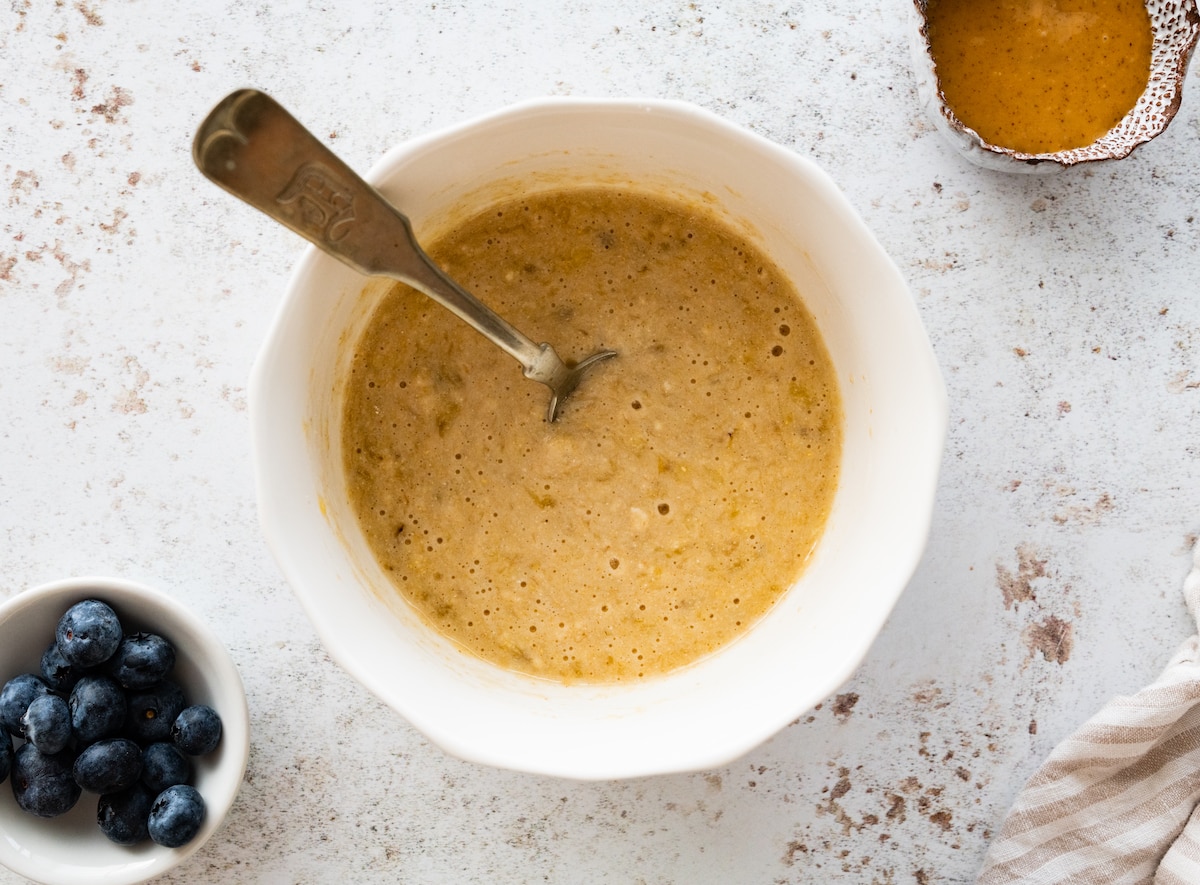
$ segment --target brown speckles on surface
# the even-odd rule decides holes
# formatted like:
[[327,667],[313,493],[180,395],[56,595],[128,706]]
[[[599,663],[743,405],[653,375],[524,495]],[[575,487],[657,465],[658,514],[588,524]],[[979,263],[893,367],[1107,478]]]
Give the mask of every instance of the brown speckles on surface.
[[793,840],[788,843],[781,861],[785,866],[790,867],[795,864],[798,856],[808,854],[808,848],[804,843]]
[[62,241],[56,241],[50,252],[67,273],[67,277],[62,280],[55,288],[55,295],[60,298],[64,298],[74,290],[78,285],[80,274],[91,270],[91,264],[89,260],[76,261],[64,251]]
[[49,363],[53,371],[57,373],[71,375],[81,375],[88,367],[90,363],[90,358],[79,356],[69,356],[63,355],[49,358]]
[[221,390],[220,398],[231,405],[235,411],[241,412],[246,410],[247,406],[245,392],[244,388],[224,385]]
[[104,23],[100,16],[91,8],[81,0],[75,4],[75,9],[82,14],[87,24],[95,27],[102,26]]
[[1037,579],[1047,577],[1047,560],[1038,554],[1031,545],[1021,544],[1016,549],[1018,559],[1017,570],[1015,574],[1007,567],[999,562],[996,566],[997,584],[1003,596],[1005,608],[1010,609],[1024,602],[1031,602],[1037,598],[1033,583]]
[[912,691],[911,698],[914,704],[930,707],[934,709],[941,709],[949,706],[949,701],[944,698],[942,689],[933,682],[927,682],[918,686]]
[[[973,721],[948,729],[929,703],[911,708],[911,717],[930,726],[921,728],[908,746],[916,750],[916,760],[893,767],[890,781],[880,760],[858,765],[829,762],[830,774],[815,808],[817,820],[793,831],[781,858],[784,866],[803,868],[804,878],[787,877],[779,882],[808,881],[887,882],[911,881],[909,870],[918,865],[930,870],[935,857],[945,861],[945,852],[962,850],[989,839],[992,811],[984,806],[987,772],[977,779],[970,769],[987,764],[982,742],[993,737],[1000,722]],[[931,684],[919,688],[928,697],[938,697]],[[932,872],[928,881],[943,881]],[[837,871],[849,878],[838,878]]]
[[122,221],[128,217],[128,211],[118,207],[113,211],[113,219],[111,223],[99,222],[98,227],[107,234],[114,235],[118,233]]
[[951,813],[946,810],[940,810],[930,814],[928,819],[942,830],[942,832],[948,832],[951,828],[953,819]]
[[[1018,608],[1018,603],[1029,603],[1029,611],[1025,612],[1021,636],[1028,653],[1026,661],[1034,660],[1039,653],[1045,661],[1062,665],[1068,660],[1073,649],[1074,627],[1072,622],[1054,613],[1055,608],[1062,609],[1064,602],[1075,617],[1081,613],[1078,600],[1072,602],[1069,594],[1071,587],[1069,583],[1051,583],[1052,576],[1047,566],[1047,560],[1030,546],[1025,544],[1017,546],[1018,567],[1015,575],[1001,564],[997,564],[998,583],[1004,596],[1006,610]],[[1034,587],[1034,580],[1045,579],[1045,588],[1040,598]],[[1029,734],[1036,734],[1036,724],[1030,723]],[[1048,591],[1053,587],[1058,591],[1052,594]]]
[[10,185],[10,193],[8,204],[11,207],[22,204],[23,199],[33,194],[36,189],[40,187],[40,182],[37,175],[31,170],[17,170]]
[[1194,379],[1191,374],[1191,370],[1183,370],[1173,374],[1166,384],[1167,389],[1170,393],[1178,395],[1193,390],[1200,389],[1200,380]]
[[1068,660],[1073,649],[1074,631],[1072,623],[1051,615],[1041,621],[1030,625],[1023,632],[1023,639],[1029,651],[1030,657],[1040,652],[1046,661],[1062,665]]
[[137,389],[127,389],[119,392],[114,401],[113,410],[121,414],[128,415],[143,414],[147,412],[148,408],[144,400],[138,395]]
[[108,123],[112,124],[122,120],[121,111],[135,102],[130,90],[114,85],[110,90],[108,97],[105,101],[92,107],[92,113],[101,116]]
[[844,773],[834,785],[829,794],[831,799],[836,800],[841,798],[847,794],[851,788],[851,783],[848,776],[848,770],[842,769]]
[[73,100],[78,101],[83,101],[86,96],[85,89],[89,76],[86,70],[82,68],[74,68],[72,74],[72,86],[71,95]]
[[114,411],[125,415],[144,414],[149,410],[142,394],[149,381],[149,374],[141,365],[137,358],[133,356],[127,356],[124,361],[125,371],[132,376],[132,382],[129,386],[122,389],[116,396],[113,407]]
[[1052,515],[1051,519],[1058,525],[1065,525],[1069,523],[1083,525],[1094,525],[1113,512],[1116,505],[1110,493],[1104,492],[1093,503],[1069,506],[1061,509]]
[[923,269],[940,273],[945,273],[955,269],[959,266],[959,260],[956,254],[948,252],[943,252],[941,256],[931,256],[920,261],[919,266]]
[[849,692],[837,695],[832,706],[833,715],[843,722],[848,719],[859,700],[858,693]]
[[837,772],[838,778],[833,785],[823,788],[822,792],[827,798],[816,806],[817,815],[830,815],[839,827],[843,836],[848,835],[852,832],[863,828],[866,824],[853,818],[841,804],[840,800],[846,797],[852,790],[851,773],[849,767],[841,766]]

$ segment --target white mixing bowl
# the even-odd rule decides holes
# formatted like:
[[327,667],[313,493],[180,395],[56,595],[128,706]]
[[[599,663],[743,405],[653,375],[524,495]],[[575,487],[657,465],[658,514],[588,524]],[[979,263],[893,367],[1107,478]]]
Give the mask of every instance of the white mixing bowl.
[[342,379],[355,341],[389,284],[365,279],[311,246],[299,262],[252,374],[249,393],[261,520],[270,547],[333,659],[436,743],[458,757],[501,767],[582,779],[618,778],[720,766],[752,748],[834,691],[861,661],[916,567],[926,542],[947,421],[946,395],[934,356],[904,280],[828,176],[811,162],[692,105],[662,101],[547,99],[525,103],[392,149],[365,177],[407,215],[424,240],[465,210],[484,208],[496,196],[582,183],[621,182],[638,189],[705,198],[759,244],[795,282],[821,328],[842,385],[845,443],[840,484],[824,537],[804,574],[768,615],[739,640],[697,664],[636,685],[560,685],[509,672],[464,653],[431,629],[400,599],[369,551],[349,504],[340,453]]

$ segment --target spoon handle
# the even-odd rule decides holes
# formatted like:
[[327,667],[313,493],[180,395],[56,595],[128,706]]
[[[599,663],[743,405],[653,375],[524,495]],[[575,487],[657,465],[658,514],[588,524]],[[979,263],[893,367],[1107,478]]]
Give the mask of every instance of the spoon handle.
[[218,185],[363,274],[384,276],[400,280],[442,304],[519,361],[531,379],[547,382],[544,377],[561,372],[561,362],[550,346],[536,344],[447,276],[425,253],[415,238],[409,220],[347,166],[271,97],[258,90],[242,89],[224,98],[200,125],[193,143],[193,157],[200,170]]

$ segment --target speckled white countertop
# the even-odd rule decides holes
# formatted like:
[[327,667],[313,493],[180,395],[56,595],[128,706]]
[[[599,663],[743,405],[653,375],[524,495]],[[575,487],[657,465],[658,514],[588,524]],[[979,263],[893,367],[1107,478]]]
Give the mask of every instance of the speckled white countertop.
[[[968,166],[921,115],[910,70],[906,6],[831,0],[668,3],[326,2],[319,0],[10,0],[0,11],[0,526],[0,599],[69,574],[116,573],[165,588],[206,616],[242,669],[252,714],[253,744],[245,784],[223,830],[165,882],[656,883],[968,883],[1020,783],[1051,747],[1111,697],[1149,683],[1191,629],[1179,592],[1200,517],[1200,83],[1191,75],[1180,116],[1166,134],[1118,164],[1051,177],[1009,177]],[[246,377],[302,241],[208,184],[191,166],[190,138],[203,113],[229,90],[247,84],[272,92],[362,171],[398,141],[526,97],[549,95],[653,96],[693,101],[815,160],[833,175],[907,277],[943,368],[951,397],[951,427],[928,554],[871,653],[840,692],[745,758],[714,772],[584,785],[484,768],[449,759],[329,662],[257,530],[245,400]]]

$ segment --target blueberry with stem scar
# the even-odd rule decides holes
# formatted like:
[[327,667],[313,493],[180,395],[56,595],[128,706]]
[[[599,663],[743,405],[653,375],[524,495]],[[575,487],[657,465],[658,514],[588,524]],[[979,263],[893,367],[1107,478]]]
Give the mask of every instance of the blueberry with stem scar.
[[68,695],[84,672],[70,663],[63,657],[56,641],[52,641],[43,653],[40,664],[42,678],[50,689]]
[[85,668],[97,666],[110,658],[116,650],[121,640],[123,632],[119,619],[111,607],[99,600],[89,599],[77,603],[67,610],[58,623],[55,636],[60,651],[65,660],[76,667]]
[[206,813],[204,801],[196,789],[188,785],[175,785],[162,792],[155,800],[151,808],[148,820],[148,829],[151,839],[158,844],[171,848],[180,847],[190,841],[199,831]]
[[129,690],[148,689],[166,677],[173,668],[176,657],[174,647],[163,637],[149,633],[134,633],[125,637],[108,663],[107,670],[123,687]]
[[182,690],[175,682],[163,680],[150,688],[128,694],[128,733],[141,743],[169,740],[173,723],[186,704]]
[[97,821],[100,829],[109,840],[119,845],[128,846],[136,845],[148,839],[148,819],[156,794],[143,784],[139,783],[125,790],[100,796],[97,809]]

